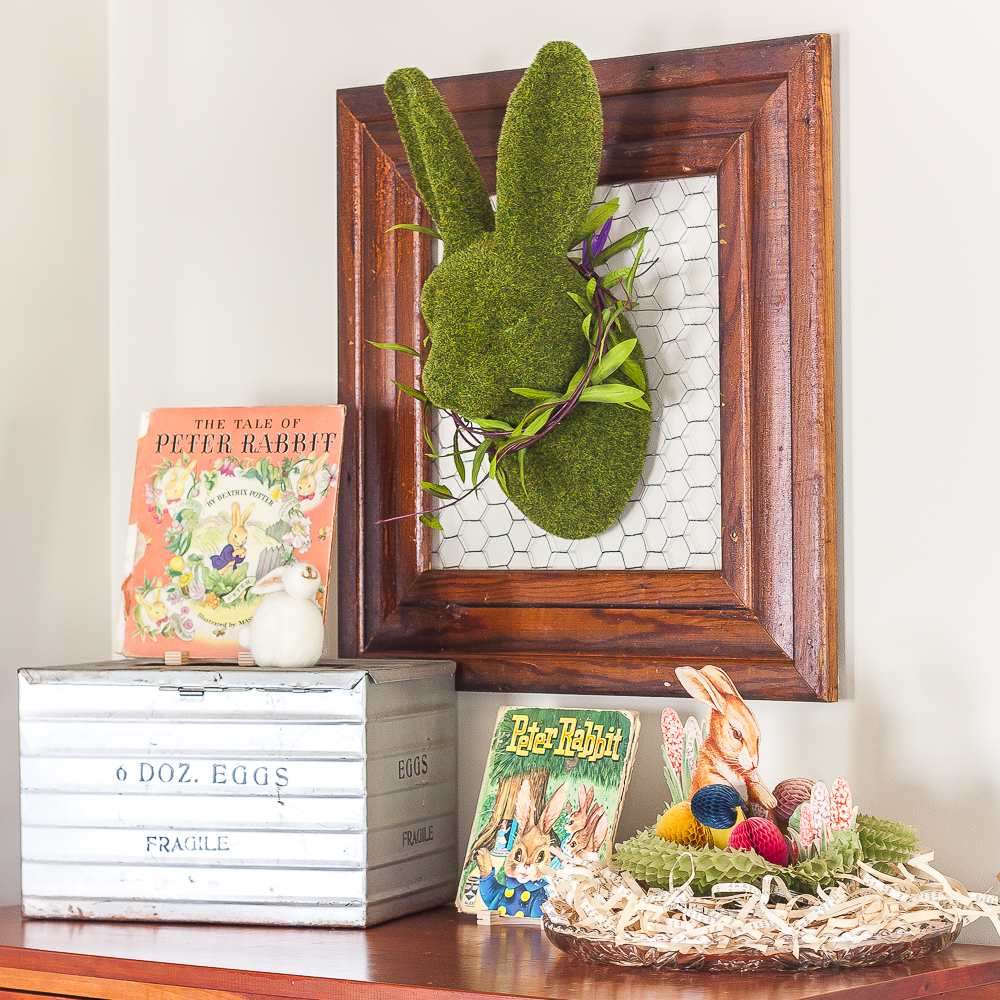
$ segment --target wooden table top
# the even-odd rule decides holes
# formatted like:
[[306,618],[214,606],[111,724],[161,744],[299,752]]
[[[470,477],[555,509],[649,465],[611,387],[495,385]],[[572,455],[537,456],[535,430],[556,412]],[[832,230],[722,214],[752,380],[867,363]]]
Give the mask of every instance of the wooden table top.
[[148,1000],[159,997],[237,1000],[266,997],[443,1000],[470,993],[499,997],[535,997],[568,1000],[609,992],[618,1000],[648,1000],[665,997],[680,1000],[799,1000],[836,997],[840,1000],[905,1000],[948,993],[949,1000],[998,1000],[1000,996],[1000,948],[957,945],[939,955],[919,961],[863,970],[773,974],[663,973],[591,964],[565,955],[551,946],[537,927],[509,926],[485,928],[447,906],[364,930],[275,928],[22,919],[17,908],[0,909],[0,1000],[24,995],[20,991],[122,1000]]

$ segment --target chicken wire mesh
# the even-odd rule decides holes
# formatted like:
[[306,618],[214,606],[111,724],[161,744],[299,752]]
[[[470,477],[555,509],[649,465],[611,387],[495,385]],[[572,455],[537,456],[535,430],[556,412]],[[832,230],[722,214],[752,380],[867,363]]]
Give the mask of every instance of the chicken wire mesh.
[[[431,563],[433,569],[721,569],[718,286],[718,242],[715,176],[615,185],[598,189],[595,205],[617,196],[620,205],[610,237],[613,241],[634,228],[650,227],[642,260],[656,262],[635,281],[638,307],[628,315],[643,349],[651,393],[652,429],[642,476],[625,511],[613,525],[598,536],[580,540],[563,540],[536,527],[511,503],[493,480],[457,505],[437,511],[443,530],[433,532]],[[433,463],[432,479],[459,495],[466,491],[449,453],[454,428],[449,418],[434,410],[429,423],[438,458]],[[620,267],[629,260],[627,252],[612,263]]]

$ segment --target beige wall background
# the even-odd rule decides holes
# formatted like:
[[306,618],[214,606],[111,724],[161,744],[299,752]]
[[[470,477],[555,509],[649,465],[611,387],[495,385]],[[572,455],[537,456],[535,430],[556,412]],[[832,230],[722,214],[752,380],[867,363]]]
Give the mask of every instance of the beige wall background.
[[0,547],[4,565],[0,575],[0,904],[19,900],[18,774],[16,669],[23,666],[73,662],[107,654],[109,550],[109,474],[107,4],[93,0],[0,0],[0,463],[4,484],[0,491]]
[[[995,889],[1000,863],[1000,672],[994,634],[999,549],[994,380],[1000,355],[993,302],[999,198],[990,173],[1000,145],[994,126],[999,74],[989,42],[1000,18],[986,1],[899,6],[884,0],[830,0],[826,3],[636,0],[625,9],[589,0],[512,0],[500,8],[448,0],[423,5],[325,0],[169,0],[163,3],[22,3],[0,2],[0,45],[13,48],[6,25],[35,40],[38,55],[1,59],[0,330],[4,346],[4,469],[65,455],[72,485],[48,495],[36,531],[24,527],[24,482],[6,490],[3,531],[9,558],[32,575],[33,586],[5,583],[0,755],[0,889],[9,902],[17,893],[15,667],[27,663],[78,661],[107,653],[117,596],[138,414],[153,406],[336,402],[335,90],[379,82],[398,66],[418,65],[434,77],[524,66],[547,39],[570,38],[594,58],[824,31],[834,35],[836,143],[843,638],[839,704],[754,703],[765,734],[761,772],[771,785],[786,776],[848,777],[862,807],[916,825],[946,870],[974,889]],[[625,835],[654,819],[666,796],[657,746],[657,717],[666,703],[691,712],[688,700],[599,699],[642,712],[645,735],[619,833]],[[556,698],[465,694],[460,696],[460,823],[470,825],[493,717],[503,703],[556,704]],[[72,519],[87,537],[83,556],[75,538],[73,556],[48,526]],[[17,420],[27,413],[40,447],[26,446]],[[61,615],[69,579],[87,594]],[[965,940],[996,943],[990,929],[977,924]],[[67,168],[74,154],[85,158],[90,171]],[[560,703],[587,706],[593,698],[560,698]],[[52,226],[51,244],[34,244]]]

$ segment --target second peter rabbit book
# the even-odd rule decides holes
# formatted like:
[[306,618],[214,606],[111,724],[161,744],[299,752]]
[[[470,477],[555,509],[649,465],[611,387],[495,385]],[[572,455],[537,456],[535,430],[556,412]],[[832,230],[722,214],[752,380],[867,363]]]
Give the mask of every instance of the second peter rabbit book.
[[638,714],[630,711],[503,707],[499,711],[456,901],[460,912],[491,910],[508,917],[538,918],[549,887],[545,869],[563,863],[555,850],[569,858],[595,854],[601,859],[609,857],[636,749],[639,726]]
[[168,652],[187,652],[192,659],[235,660],[240,652],[236,631],[250,620],[263,598],[250,592],[256,580],[292,561],[310,562],[320,572],[321,584],[317,599],[324,611],[330,573],[345,414],[344,406],[156,409],[143,416],[140,426],[123,584],[122,616],[115,651],[136,657],[161,657]]

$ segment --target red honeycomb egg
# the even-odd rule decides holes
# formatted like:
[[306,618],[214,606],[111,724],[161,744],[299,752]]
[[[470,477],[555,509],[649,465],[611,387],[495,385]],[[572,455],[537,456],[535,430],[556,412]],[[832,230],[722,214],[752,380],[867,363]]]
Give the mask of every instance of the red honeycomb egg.
[[740,850],[754,852],[770,863],[783,866],[789,864],[789,854],[787,845],[779,829],[770,821],[756,817],[751,817],[736,825],[729,837],[729,850]]

